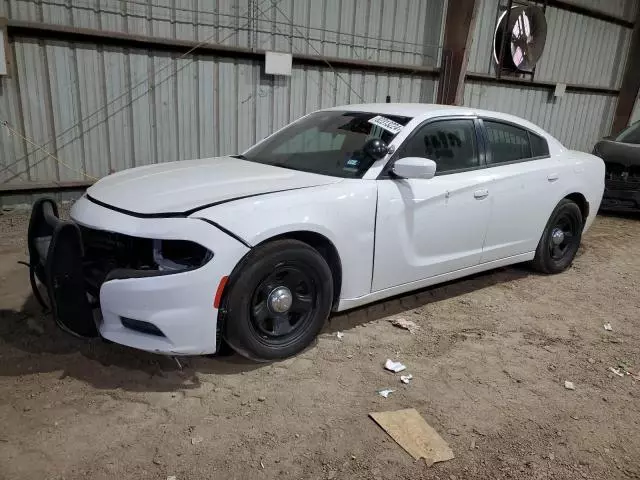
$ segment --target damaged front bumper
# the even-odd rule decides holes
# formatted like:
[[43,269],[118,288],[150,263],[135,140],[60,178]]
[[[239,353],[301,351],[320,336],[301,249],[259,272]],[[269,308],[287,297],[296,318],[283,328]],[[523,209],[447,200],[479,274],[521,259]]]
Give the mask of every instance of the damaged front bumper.
[[[39,296],[36,278],[45,286],[51,311],[57,324],[66,331],[81,337],[94,337],[100,335],[114,342],[157,353],[174,354],[204,354],[216,352],[219,341],[218,311],[213,305],[216,289],[222,277],[229,275],[236,264],[248,250],[246,246],[209,223],[196,218],[138,218],[98,205],[83,197],[73,207],[70,221],[60,220],[56,204],[50,199],[42,199],[34,204],[29,227],[28,242],[34,295]],[[142,239],[181,240],[196,242],[214,254],[206,263],[196,268],[179,271],[146,270],[122,267],[109,262],[109,269],[102,268],[98,276],[95,272],[96,252],[91,233],[107,237]]]

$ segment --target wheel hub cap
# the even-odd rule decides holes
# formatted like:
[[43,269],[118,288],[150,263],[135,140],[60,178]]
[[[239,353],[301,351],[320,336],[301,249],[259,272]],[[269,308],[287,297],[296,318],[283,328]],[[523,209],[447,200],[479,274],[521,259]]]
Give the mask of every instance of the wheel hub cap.
[[288,311],[291,307],[293,301],[293,297],[291,292],[289,288],[281,286],[274,289],[269,295],[267,301],[270,310],[276,313],[284,313]]
[[553,244],[555,245],[559,245],[563,243],[565,236],[563,230],[559,228],[555,228],[552,232],[551,239]]

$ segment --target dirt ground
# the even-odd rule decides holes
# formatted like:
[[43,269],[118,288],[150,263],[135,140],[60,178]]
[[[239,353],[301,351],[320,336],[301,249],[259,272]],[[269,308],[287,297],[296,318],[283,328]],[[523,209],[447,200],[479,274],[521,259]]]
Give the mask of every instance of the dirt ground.
[[[174,360],[98,341],[82,342],[57,329],[31,298],[26,268],[16,262],[25,259],[26,213],[6,213],[0,217],[0,479],[19,479],[189,479],[465,479],[469,478],[576,479],[640,478],[640,383],[630,376],[618,377],[607,369],[623,362],[634,373],[640,370],[640,217],[599,217],[585,239],[573,268],[557,276],[539,276],[522,267],[501,269],[333,317],[316,344],[296,358],[271,364],[253,364],[236,356],[186,358],[181,371]],[[367,416],[369,412],[415,407],[451,446],[457,458],[428,468],[410,457]],[[407,387],[381,366],[388,357],[405,363],[415,379]],[[415,335],[390,325],[389,318],[409,318],[422,326]],[[386,400],[375,393],[382,387],[396,389]],[[564,389],[565,379],[575,383],[575,391]],[[607,321],[614,327],[611,333],[602,328]]]

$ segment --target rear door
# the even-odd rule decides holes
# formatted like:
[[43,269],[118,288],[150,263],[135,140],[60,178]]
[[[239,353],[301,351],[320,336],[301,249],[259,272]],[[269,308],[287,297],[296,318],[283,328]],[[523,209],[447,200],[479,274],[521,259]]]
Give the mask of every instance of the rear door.
[[482,263],[534,251],[538,243],[549,216],[561,194],[565,181],[560,160],[549,157],[549,148],[545,139],[518,125],[500,120],[485,118],[481,122],[487,148],[486,172],[492,176],[491,191],[492,208],[481,259]]

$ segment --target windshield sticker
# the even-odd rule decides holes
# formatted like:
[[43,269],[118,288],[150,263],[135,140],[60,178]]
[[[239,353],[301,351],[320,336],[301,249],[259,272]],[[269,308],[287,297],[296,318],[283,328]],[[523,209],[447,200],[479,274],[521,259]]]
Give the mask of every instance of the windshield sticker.
[[350,158],[346,163],[346,166],[349,167],[356,167],[359,165],[360,161],[359,159]]
[[387,118],[383,116],[377,116],[368,120],[368,122],[384,129],[395,135],[400,132],[403,127],[404,126]]

